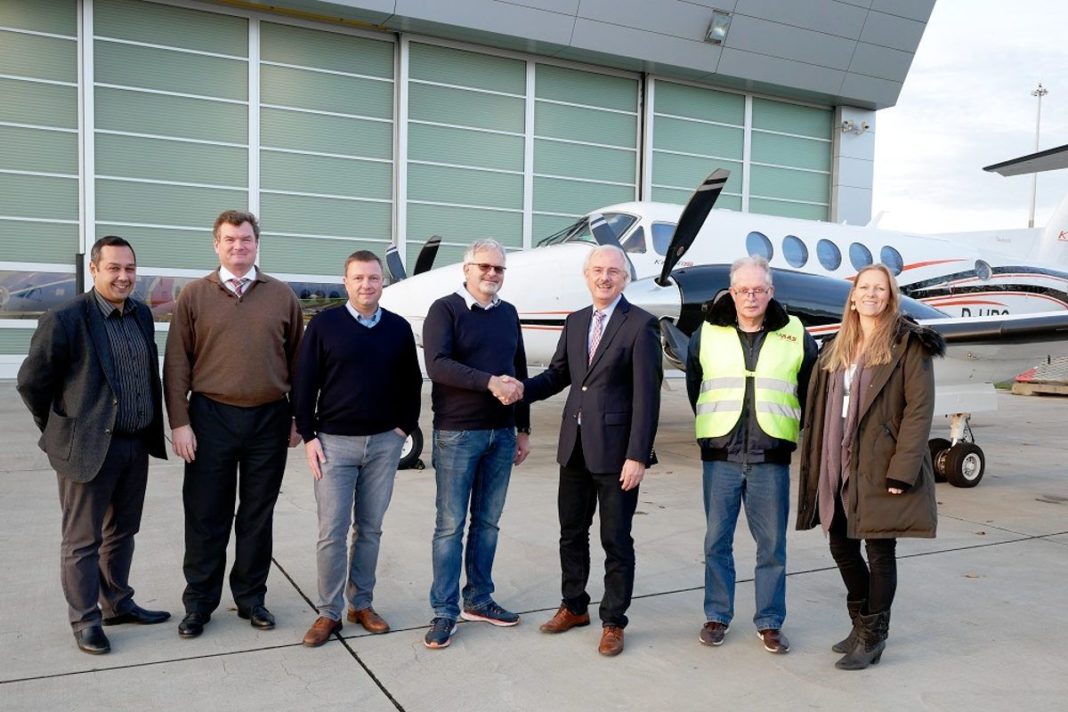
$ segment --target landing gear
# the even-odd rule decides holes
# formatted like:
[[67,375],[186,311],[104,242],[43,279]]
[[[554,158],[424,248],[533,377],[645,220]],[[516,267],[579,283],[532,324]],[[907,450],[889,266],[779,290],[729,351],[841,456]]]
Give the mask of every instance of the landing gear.
[[400,460],[398,466],[398,470],[412,469],[421,470],[426,467],[420,457],[424,445],[422,430],[417,426],[408,436],[402,448]]
[[974,443],[974,438],[968,422],[971,415],[965,414],[953,414],[951,422],[951,440],[936,438],[929,441],[936,481],[947,481],[955,487],[970,488],[977,486],[983,477],[985,470],[985,456],[981,448]]

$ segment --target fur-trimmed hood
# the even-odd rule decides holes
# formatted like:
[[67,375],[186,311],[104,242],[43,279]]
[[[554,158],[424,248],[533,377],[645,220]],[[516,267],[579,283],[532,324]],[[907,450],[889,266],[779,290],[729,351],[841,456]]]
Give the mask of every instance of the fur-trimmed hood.
[[[726,326],[733,327],[737,325],[737,314],[734,302],[727,290],[722,290],[718,295],[704,305],[705,321],[715,326]],[[775,331],[786,326],[789,320],[789,315],[783,306],[773,298],[769,301],[765,317],[764,325],[766,331]]]

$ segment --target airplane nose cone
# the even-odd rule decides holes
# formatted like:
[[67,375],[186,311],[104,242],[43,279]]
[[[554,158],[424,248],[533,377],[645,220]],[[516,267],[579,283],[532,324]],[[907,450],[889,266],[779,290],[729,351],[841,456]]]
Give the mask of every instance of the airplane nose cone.
[[629,302],[649,312],[658,319],[666,317],[677,322],[681,314],[682,302],[680,290],[674,281],[670,281],[669,285],[661,288],[651,277],[631,283],[624,291],[624,295]]

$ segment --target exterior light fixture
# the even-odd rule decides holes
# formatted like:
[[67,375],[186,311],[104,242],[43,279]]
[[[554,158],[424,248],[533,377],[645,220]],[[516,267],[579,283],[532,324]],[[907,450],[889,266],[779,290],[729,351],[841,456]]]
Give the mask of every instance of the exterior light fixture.
[[705,41],[715,45],[722,45],[725,39],[731,24],[731,13],[720,10],[713,10],[712,20],[706,32]]

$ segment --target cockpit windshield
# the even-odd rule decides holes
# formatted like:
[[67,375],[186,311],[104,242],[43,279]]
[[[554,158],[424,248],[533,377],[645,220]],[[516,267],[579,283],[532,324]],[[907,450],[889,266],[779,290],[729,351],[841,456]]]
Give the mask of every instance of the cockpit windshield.
[[[538,247],[573,242],[584,242],[592,244],[598,244],[590,230],[588,217],[583,217],[576,222],[536,243]],[[604,213],[603,218],[619,240],[637,220],[635,216],[622,213]]]

